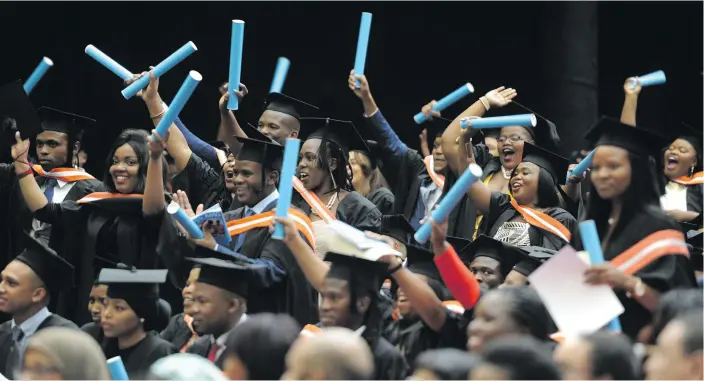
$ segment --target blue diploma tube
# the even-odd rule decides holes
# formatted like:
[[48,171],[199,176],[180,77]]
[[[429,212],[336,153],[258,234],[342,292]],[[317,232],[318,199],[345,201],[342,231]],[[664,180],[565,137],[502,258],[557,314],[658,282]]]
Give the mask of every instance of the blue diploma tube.
[[132,78],[133,74],[110,57],[95,47],[91,44],[86,46],[85,53],[94,59],[99,63],[108,69],[121,78],[125,81]]
[[53,65],[53,61],[48,57],[44,57],[24,84],[23,86],[26,93],[30,94],[33,89],[46,73]]
[[[592,265],[602,263],[604,262],[604,258],[599,237],[597,231],[595,223],[593,220],[588,220],[579,223],[579,230],[584,249],[586,250],[589,255],[590,261]],[[616,332],[621,332],[621,327],[619,319],[615,318],[607,326],[609,331]]]
[[467,120],[462,120],[460,123],[462,129],[466,129],[471,124],[471,129],[484,129],[501,128],[507,126],[514,126],[516,125],[526,127],[535,127],[537,123],[537,120],[534,114],[520,114],[514,115],[473,119],[468,124]]
[[[160,137],[164,137],[169,128],[182,110],[188,100],[203,77],[197,71],[191,71],[174,98],[171,104],[160,121],[155,129],[157,133]],[[156,138],[153,135],[152,138]]]
[[[659,70],[636,78],[639,80],[642,87],[646,87],[651,86],[658,85],[666,83],[666,78],[665,73],[661,70]],[[637,86],[637,82],[633,80],[629,80],[628,86],[631,88],[635,88]]]
[[[279,197],[277,201],[276,214],[277,217],[286,217],[291,203],[292,191],[292,182],[298,162],[298,157],[300,145],[300,140],[291,138],[287,138],[285,143],[283,160],[279,188]],[[274,239],[283,240],[285,236],[284,226],[280,223],[276,223],[274,232],[271,237]]]
[[232,20],[232,31],[230,57],[229,78],[228,91],[230,96],[228,101],[227,108],[230,110],[238,110],[239,100],[237,96],[234,96],[234,91],[239,89],[241,78],[241,70],[243,47],[245,22],[241,20]]
[[190,237],[196,239],[201,239],[205,237],[202,231],[192,220],[180,207],[177,203],[173,202],[167,206],[167,212],[175,218],[180,224],[188,233]]
[[120,356],[116,356],[106,361],[113,380],[120,381],[125,380],[129,380],[129,378],[122,360]]
[[270,88],[270,93],[281,93],[285,82],[290,65],[290,61],[284,57],[279,57],[277,63],[274,75]]
[[437,207],[432,213],[430,219],[423,224],[415,234],[414,237],[420,244],[426,243],[430,236],[432,227],[430,220],[438,222],[443,221],[460,201],[466,192],[482,175],[482,168],[475,164],[471,164],[460,177],[447,194],[440,202]]
[[592,150],[572,171],[568,173],[566,183],[569,179],[569,177],[573,175],[582,176],[591,165],[595,151],[596,150]]
[[[183,46],[152,69],[155,77],[160,77],[184,60],[196,51],[197,51],[197,46],[192,42],[190,41]],[[125,99],[129,99],[141,90],[147,87],[149,83],[149,76],[144,76],[139,79],[128,86],[121,92]]]
[[[436,103],[432,110],[439,112],[442,111],[466,96],[473,93],[474,89],[471,83],[466,83],[450,94],[446,96]],[[417,124],[422,124],[429,118],[422,113],[415,114],[414,119]]]
[[[364,73],[367,52],[372,19],[372,14],[364,11],[362,14],[358,37],[356,54],[354,66],[354,75],[363,75]],[[356,88],[360,87],[359,81],[356,81]]]

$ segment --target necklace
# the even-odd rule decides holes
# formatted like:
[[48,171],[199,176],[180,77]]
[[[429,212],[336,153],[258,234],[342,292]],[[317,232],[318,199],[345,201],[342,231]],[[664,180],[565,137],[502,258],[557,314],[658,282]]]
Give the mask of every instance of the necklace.
[[513,171],[506,169],[505,169],[502,164],[501,168],[503,176],[506,179],[510,179],[511,173]]
[[[326,208],[331,211],[334,204],[337,200],[338,194],[338,192],[335,192],[330,198],[327,204],[326,203]],[[314,215],[319,216],[315,211],[314,209],[311,209],[311,213]]]

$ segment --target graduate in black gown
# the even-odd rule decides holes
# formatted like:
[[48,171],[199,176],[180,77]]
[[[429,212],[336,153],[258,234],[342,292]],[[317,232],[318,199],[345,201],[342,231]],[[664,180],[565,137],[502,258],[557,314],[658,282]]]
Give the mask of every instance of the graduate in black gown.
[[0,311],[11,316],[13,319],[0,325],[0,370],[7,378],[12,379],[17,368],[22,362],[22,357],[27,344],[27,340],[38,331],[45,328],[59,326],[79,329],[76,325],[58,315],[51,313],[47,307],[51,298],[70,288],[73,278],[72,274],[73,270],[71,265],[42,243],[27,234],[26,238],[27,248],[4,268],[1,275],[2,279],[0,283]]
[[120,356],[130,379],[140,379],[146,375],[151,365],[159,359],[178,352],[176,348],[168,342],[159,337],[158,332],[166,325],[159,306],[159,284],[163,284],[167,278],[167,270],[103,269],[99,276],[99,282],[108,285],[108,300],[102,315],[101,324],[105,335],[105,339],[102,344],[106,358]]
[[159,334],[163,339],[173,344],[180,352],[184,352],[199,338],[199,334],[195,330],[193,326],[192,307],[194,302],[192,293],[194,285],[198,278],[200,273],[200,265],[195,263],[189,274],[189,276],[182,291],[183,303],[183,313],[172,316],[167,327]]
[[395,199],[393,193],[389,190],[387,182],[383,175],[379,169],[381,162],[378,158],[379,145],[376,141],[367,140],[363,146],[349,151],[349,162],[352,173],[352,183],[354,190],[364,196],[375,205],[383,215],[392,214],[393,212]]
[[[587,204],[586,218],[594,220],[603,250],[605,263],[592,266],[587,272],[587,281],[593,284],[611,284],[625,310],[620,319],[623,332],[633,339],[648,322],[661,294],[675,288],[696,286],[684,236],[679,230],[678,224],[663,212],[659,205],[659,192],[655,162],[650,156],[658,153],[662,143],[662,137],[650,131],[625,125],[613,119],[605,117],[586,133],[586,138],[596,146],[590,174],[592,187]],[[578,231],[573,237],[572,245],[579,249],[583,247]],[[655,246],[658,250],[649,250]]]

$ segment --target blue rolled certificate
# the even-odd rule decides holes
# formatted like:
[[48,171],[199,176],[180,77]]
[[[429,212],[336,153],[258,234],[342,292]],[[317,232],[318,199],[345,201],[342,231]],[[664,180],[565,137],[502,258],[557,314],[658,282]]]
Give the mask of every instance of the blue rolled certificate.
[[[293,185],[292,183],[298,162],[298,157],[300,145],[300,140],[292,138],[288,138],[285,143],[283,160],[281,174],[279,181],[279,197],[277,201],[276,214],[277,217],[286,217],[291,203]],[[285,236],[284,226],[280,223],[276,223],[274,232],[271,237],[274,239],[283,240]]]
[[229,96],[227,107],[230,110],[238,110],[239,102],[238,97],[233,94],[234,91],[239,89],[241,78],[241,71],[244,35],[244,30],[245,22],[241,20],[232,20],[231,50],[230,51],[229,82],[228,86]]
[[[358,36],[357,47],[354,66],[354,75],[363,75],[364,73],[367,52],[372,19],[372,14],[364,11],[362,14],[359,32]],[[356,88],[360,87],[359,81],[356,81]]]
[[128,80],[132,78],[133,74],[110,57],[92,45],[87,45],[85,49],[85,53],[94,59],[99,63],[105,67],[124,80]]
[[591,165],[595,151],[596,150],[592,150],[582,161],[575,166],[571,172],[567,175],[566,182],[570,179],[568,178],[573,175],[582,177],[586,171]]
[[[663,84],[666,83],[666,78],[665,73],[661,70],[641,76],[635,78],[641,83],[641,87],[645,87]],[[637,86],[637,82],[634,80],[629,80],[627,85],[631,88],[635,88]]]
[[432,227],[431,220],[437,222],[443,221],[460,201],[469,188],[482,176],[482,168],[472,162],[445,196],[439,203],[437,208],[432,213],[430,219],[426,221],[414,235],[415,240],[421,244],[426,243],[430,236]]
[[279,57],[277,63],[274,75],[270,88],[270,93],[281,93],[285,82],[290,65],[290,61],[284,57]]
[[[197,71],[191,71],[174,98],[171,104],[156,127],[155,130],[160,137],[164,137],[169,128],[177,117],[194,91],[196,87],[202,79],[202,76]],[[141,77],[146,78],[147,76]]]
[[[192,42],[190,41],[180,48],[152,69],[155,77],[160,77],[184,60],[196,51],[197,51],[197,46]],[[141,90],[147,87],[149,83],[149,76],[143,76],[124,89],[121,92],[125,99],[129,99],[135,95]]]
[[179,224],[186,230],[191,238],[196,239],[201,239],[205,237],[202,231],[192,220],[180,207],[177,203],[171,202],[167,208],[167,212],[174,217]]
[[460,123],[461,128],[466,129],[471,124],[471,129],[484,129],[501,128],[507,126],[512,126],[535,127],[537,123],[537,120],[534,114],[520,114],[514,115],[472,119],[469,124],[466,120],[462,120]]
[[122,360],[120,356],[116,356],[106,361],[113,380],[120,381],[129,380],[129,378]]
[[23,86],[26,93],[29,95],[36,85],[53,65],[53,61],[47,57],[44,57],[24,84]]
[[[466,83],[453,92],[443,98],[437,102],[433,108],[434,111],[440,112],[458,101],[468,95],[473,93],[474,89],[471,83]],[[415,115],[414,119],[417,124],[421,124],[428,120],[427,116],[421,112]]]

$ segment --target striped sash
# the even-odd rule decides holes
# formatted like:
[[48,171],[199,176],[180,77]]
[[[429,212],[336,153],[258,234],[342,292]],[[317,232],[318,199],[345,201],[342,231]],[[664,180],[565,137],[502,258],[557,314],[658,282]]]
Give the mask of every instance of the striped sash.
[[302,196],[304,200],[319,217],[324,221],[328,223],[336,219],[332,213],[322,202],[314,193],[310,192],[305,188],[303,184],[298,178],[294,176],[292,184],[294,189]]
[[53,168],[50,172],[46,172],[40,165],[34,165],[32,168],[35,173],[43,177],[56,179],[56,180],[68,183],[84,180],[96,180],[93,176],[88,173],[78,169],[72,168]]
[[[274,220],[275,214],[274,210],[267,212],[226,222],[230,236],[235,236],[253,229],[260,228],[269,227]],[[290,219],[293,219],[299,232],[301,232],[312,247],[315,248],[315,242],[312,224],[310,220],[305,214],[298,210],[292,208],[288,210]]]
[[[451,300],[447,301],[443,301],[442,304],[444,307],[451,311],[460,314],[464,314],[465,310],[461,303],[455,300]],[[392,314],[392,320],[396,321],[402,318],[399,309],[395,308]]]
[[559,237],[568,243],[571,238],[571,234],[569,230],[557,220],[544,213],[527,207],[523,207],[518,204],[512,196],[510,201],[515,210],[519,212],[522,215],[526,222],[533,226],[542,230],[547,231]]
[[691,177],[685,176],[684,176],[671,180],[682,185],[689,185],[704,184],[704,172],[698,172]]
[[434,156],[430,155],[424,158],[425,166],[429,176],[433,182],[441,189],[443,189],[445,180],[444,176],[435,172],[434,169],[434,162],[433,157]]
[[198,336],[192,326],[193,319],[190,315],[184,314],[184,321],[187,325],[192,335],[188,342],[183,345],[180,349],[179,352],[181,353],[185,353],[188,348],[193,345],[193,344],[198,338]]
[[77,201],[78,204],[85,204],[100,201],[106,200],[129,199],[143,199],[143,194],[123,194],[119,193],[99,192],[95,192],[88,195]]

